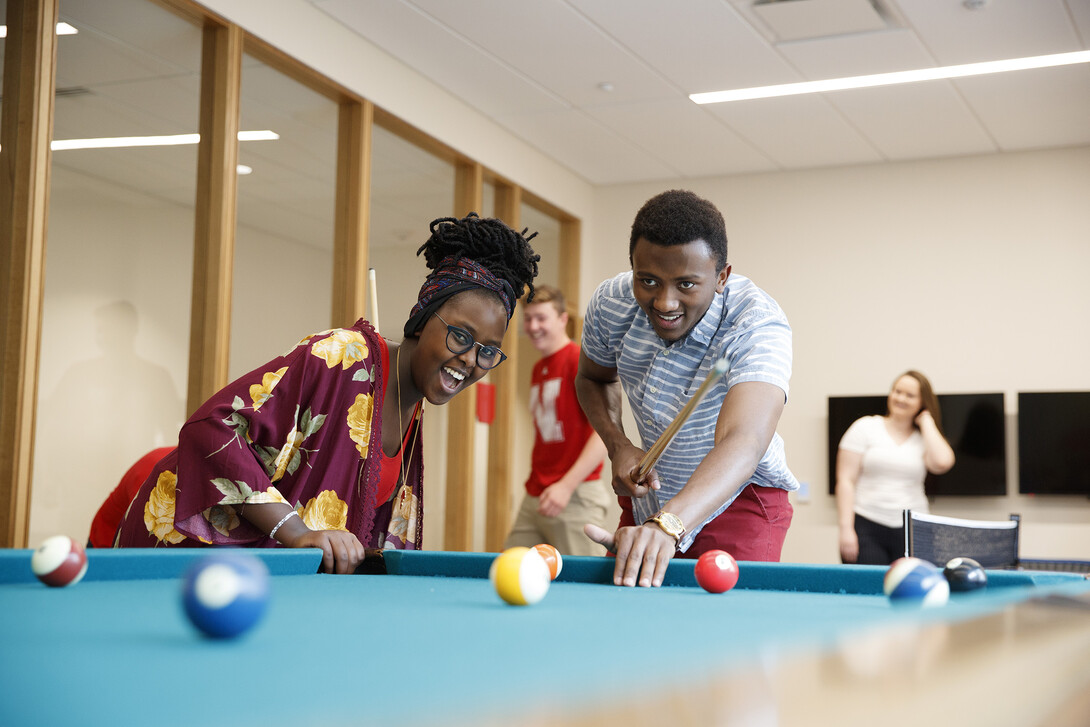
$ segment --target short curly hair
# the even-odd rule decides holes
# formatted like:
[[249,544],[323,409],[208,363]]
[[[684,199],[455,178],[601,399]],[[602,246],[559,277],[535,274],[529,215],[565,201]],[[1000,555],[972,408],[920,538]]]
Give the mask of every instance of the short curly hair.
[[642,238],[654,244],[668,247],[687,244],[696,240],[703,240],[709,247],[716,260],[717,269],[723,269],[727,263],[727,239],[723,217],[714,204],[687,190],[669,190],[652,197],[641,207],[632,225],[630,240],[630,264],[637,241]]

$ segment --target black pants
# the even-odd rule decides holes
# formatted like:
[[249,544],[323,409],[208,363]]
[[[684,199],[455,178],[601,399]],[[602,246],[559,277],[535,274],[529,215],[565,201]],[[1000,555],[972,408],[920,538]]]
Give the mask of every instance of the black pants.
[[895,560],[904,556],[905,548],[904,531],[903,527],[892,528],[882,525],[856,514],[854,521],[854,527],[859,543],[859,551],[857,563],[867,565],[889,565]]

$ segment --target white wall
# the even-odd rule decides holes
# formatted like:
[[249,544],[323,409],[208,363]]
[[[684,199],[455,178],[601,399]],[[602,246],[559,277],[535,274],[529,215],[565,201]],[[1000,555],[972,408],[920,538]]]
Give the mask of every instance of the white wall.
[[[911,367],[925,372],[940,393],[1004,391],[1010,428],[1018,390],[1090,390],[1090,340],[1085,319],[1090,303],[1086,273],[1090,260],[1090,147],[929,161],[612,187],[596,190],[594,210],[596,237],[591,241],[584,297],[598,281],[628,267],[628,235],[633,215],[647,198],[670,187],[686,187],[713,201],[725,215],[733,270],[753,279],[783,305],[794,331],[794,370],[790,400],[780,425],[793,471],[810,486],[808,502],[794,498],[796,514],[783,559],[802,562],[837,562],[835,502],[827,495],[826,400],[829,395],[884,394],[897,373]],[[1005,519],[1010,511],[1023,514],[1023,557],[1090,557],[1090,501],[1084,498],[1009,496],[936,500],[933,511],[960,517]],[[1016,445],[1008,440],[1009,493],[1017,493]]]

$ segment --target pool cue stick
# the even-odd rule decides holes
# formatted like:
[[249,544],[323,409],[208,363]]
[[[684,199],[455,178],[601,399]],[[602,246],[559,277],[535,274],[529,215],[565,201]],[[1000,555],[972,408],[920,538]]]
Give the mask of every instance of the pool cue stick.
[[374,268],[369,268],[368,278],[368,282],[370,301],[370,320],[377,334],[380,331],[377,298],[377,293],[376,272]]
[[706,378],[695,393],[644,456],[637,469],[637,476],[641,481],[653,467],[673,438],[702,399],[716,382],[726,373],[729,367],[727,361],[725,357],[718,359]]

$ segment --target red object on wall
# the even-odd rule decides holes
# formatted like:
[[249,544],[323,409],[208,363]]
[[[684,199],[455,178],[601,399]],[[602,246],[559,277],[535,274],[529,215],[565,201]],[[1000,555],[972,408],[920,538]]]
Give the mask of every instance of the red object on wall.
[[476,412],[478,421],[485,424],[491,425],[495,417],[495,385],[487,382],[478,382],[477,387]]

